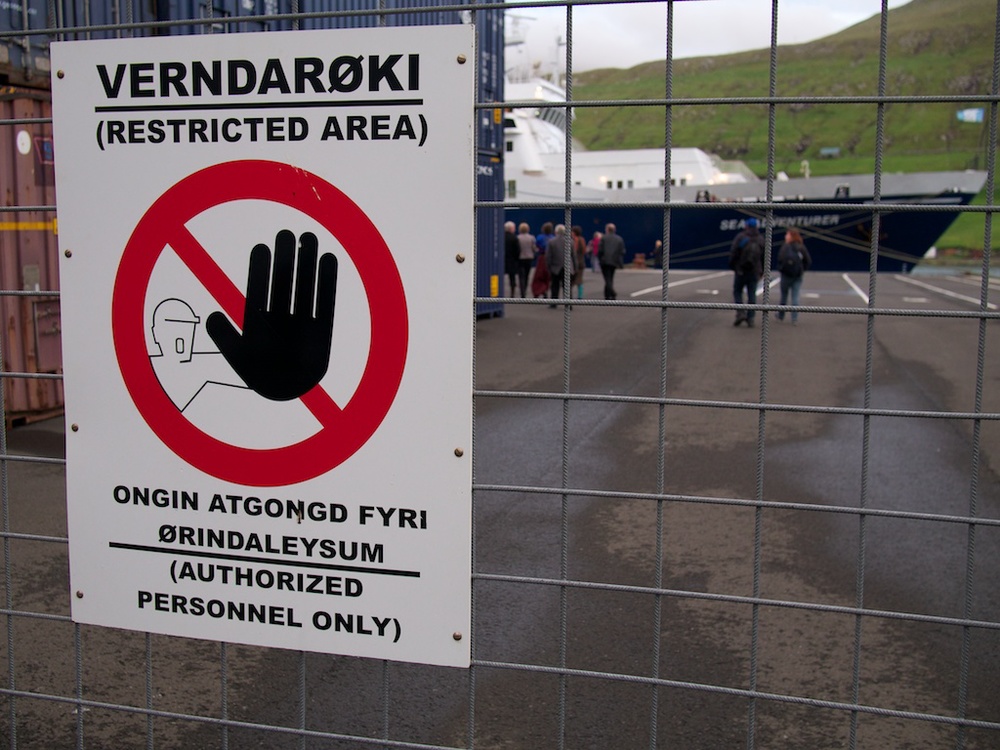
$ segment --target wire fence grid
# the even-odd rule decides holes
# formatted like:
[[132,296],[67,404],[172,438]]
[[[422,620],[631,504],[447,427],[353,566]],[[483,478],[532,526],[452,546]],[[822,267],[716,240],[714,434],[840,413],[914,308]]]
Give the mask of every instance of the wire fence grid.
[[[683,6],[712,5],[698,0],[639,3],[661,14],[663,34],[663,90],[649,99],[575,100],[578,15],[600,9],[611,22],[637,3],[586,1],[507,3],[508,13],[562,13],[559,66],[567,102],[480,101],[475,108],[654,109],[664,114],[663,256],[654,299],[573,299],[568,275],[559,300],[482,295],[469,304],[504,304],[504,315],[477,322],[475,383],[472,665],[461,670],[247,647],[80,626],[69,618],[64,472],[57,429],[11,415],[11,384],[59,380],[60,374],[10,368],[12,330],[3,331],[0,447],[6,680],[0,727],[8,747],[447,748],[1000,747],[1000,584],[1000,487],[989,460],[998,461],[995,283],[991,266],[993,199],[960,210],[984,218],[983,263],[971,271],[973,306],[902,306],[884,291],[893,281],[877,271],[880,219],[886,212],[942,212],[947,208],[881,200],[888,106],[929,102],[985,107],[986,196],[994,196],[1000,73],[1000,12],[996,12],[989,91],[902,96],[886,92],[891,30],[888,1],[872,4],[881,17],[875,95],[780,95],[782,0],[757,3],[769,26],[768,92],[764,96],[675,98],[675,49]],[[758,332],[738,363],[719,353],[703,366],[691,353],[715,351],[689,328],[742,307],[681,295],[671,257],[673,110],[680,107],[750,105],[767,108],[766,200],[753,205],[764,217],[770,270],[777,182],[776,121],[787,106],[875,107],[873,232],[863,305],[815,303],[801,309],[813,320],[848,330],[854,347],[840,365],[855,387],[851,400],[800,389],[788,398],[770,284],[775,272],[766,269]],[[966,361],[965,409],[943,396],[921,401],[885,398],[885,333],[954,325],[954,358]],[[79,37],[90,33],[145,34],[183,24],[203,32],[236,23],[348,19],[406,13],[494,10],[490,3],[273,13],[227,18],[201,3],[202,18],[141,22],[119,7],[115,23],[59,23],[44,34]],[[961,474],[942,489],[937,476],[917,477],[896,492],[913,502],[892,503],[893,446],[922,433],[947,436]],[[478,196],[470,212],[525,205],[544,208],[569,228],[576,211],[601,204],[573,198],[573,116],[567,116],[563,199],[524,203]],[[825,450],[840,450],[852,460],[809,497],[772,483],[791,459],[818,466]],[[640,388],[630,376],[608,382],[600,358],[585,359],[580,348],[597,330],[620,339],[622,365],[648,367]],[[820,438],[804,453],[775,438],[776,430],[819,424],[834,434],[849,422],[840,449]],[[742,369],[734,389],[681,389],[702,368]],[[518,345],[511,328],[542,332],[517,368],[496,347]],[[741,434],[749,458],[735,459],[721,438],[705,443],[703,423]],[[7,277],[0,300],[58,299],[58,289],[24,290]],[[8,193],[0,218],[28,212],[56,213],[56,205],[22,205]],[[818,582],[830,549],[838,550],[837,594]],[[46,117],[9,117],[0,128],[51,124]],[[616,442],[595,437],[605,425],[624,419]],[[44,32],[0,31],[5,44]],[[857,206],[819,201],[804,207],[822,210]],[[594,469],[592,454],[622,469]],[[742,478],[725,480],[734,461]]]

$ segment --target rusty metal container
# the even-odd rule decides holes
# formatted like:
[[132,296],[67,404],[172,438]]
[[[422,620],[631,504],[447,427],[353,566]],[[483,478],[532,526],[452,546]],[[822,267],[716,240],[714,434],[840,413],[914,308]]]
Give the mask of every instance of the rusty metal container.
[[[23,423],[61,413],[64,404],[62,380],[47,375],[62,375],[61,328],[58,293],[57,222],[54,210],[0,211],[0,344],[2,355],[5,414],[8,425]],[[52,134],[50,122],[24,122],[52,117],[48,92],[0,86],[0,196],[4,207],[20,206],[36,208],[55,205]]]

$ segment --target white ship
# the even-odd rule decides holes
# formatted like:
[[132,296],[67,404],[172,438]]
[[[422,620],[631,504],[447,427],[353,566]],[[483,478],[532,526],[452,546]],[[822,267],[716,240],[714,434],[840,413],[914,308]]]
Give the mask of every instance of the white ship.
[[[669,201],[665,184],[665,149],[632,149],[589,151],[575,141],[571,143],[569,169],[572,201],[589,204],[572,210],[572,223],[582,226],[586,237],[614,222],[626,240],[630,259],[636,253],[651,254],[656,242],[664,238],[663,226],[668,210],[670,230],[666,245],[671,266],[694,268],[726,266],[730,239],[751,215],[766,224],[767,210],[755,205],[767,199],[767,184],[740,162],[728,162],[697,148],[671,148]],[[531,72],[509,71],[504,99],[512,105],[505,114],[504,177],[508,219],[528,222],[535,232],[546,221],[563,224],[564,210],[539,205],[566,200],[568,108],[537,105],[565,102],[565,89],[558,84],[558,69],[540,76],[537,64]],[[780,173],[772,186],[773,201],[783,204],[771,212],[772,243],[780,244],[786,227],[795,227],[804,235],[816,270],[868,270],[872,244],[873,174],[791,178]],[[965,206],[981,191],[986,179],[985,171],[961,171],[882,175],[880,202],[934,205],[935,211],[883,211],[878,246],[878,270],[911,271],[958,215],[958,211],[939,211],[939,206]]]

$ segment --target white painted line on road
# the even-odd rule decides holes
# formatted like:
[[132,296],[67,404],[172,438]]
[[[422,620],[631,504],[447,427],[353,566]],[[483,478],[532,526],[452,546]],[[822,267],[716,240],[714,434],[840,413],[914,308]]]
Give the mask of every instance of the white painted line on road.
[[[700,276],[694,277],[687,279],[668,282],[668,288],[671,288],[696,282],[704,281],[725,276],[731,272],[726,271]],[[630,294],[632,298],[662,291],[662,285],[658,285],[654,287],[650,287],[636,291]]]
[[634,298],[640,296],[642,296],[656,292],[660,292],[662,289],[662,285],[658,285],[654,287],[650,287],[643,289],[639,290],[630,294],[630,296]]
[[719,295],[719,289],[699,289],[695,292],[699,294],[710,295]]
[[[775,277],[770,280],[769,285],[769,289],[773,289],[774,287],[780,283],[780,277]],[[756,288],[756,293],[758,296],[763,294],[764,288],[763,279],[758,284]]]
[[[959,283],[977,287],[981,287],[981,276],[970,274],[966,276],[952,276],[946,277]],[[988,280],[988,284],[991,289],[995,289],[1000,288],[1000,279],[991,276]]]
[[869,304],[869,298],[866,292],[865,292],[856,284],[851,280],[847,273],[843,273],[842,276],[843,280],[852,288],[854,292],[860,296],[866,305]]
[[817,293],[807,292],[809,293],[802,293],[801,297],[808,299],[818,299],[822,296]]
[[[952,298],[967,302],[977,306],[981,303],[979,299],[956,293],[944,288],[938,287],[903,276],[894,274],[894,278],[902,282],[909,284]],[[994,303],[987,303],[987,309],[994,310],[998,308]]]
[[929,299],[925,297],[905,297],[904,295],[903,300],[904,302],[918,304],[927,304],[929,301]]

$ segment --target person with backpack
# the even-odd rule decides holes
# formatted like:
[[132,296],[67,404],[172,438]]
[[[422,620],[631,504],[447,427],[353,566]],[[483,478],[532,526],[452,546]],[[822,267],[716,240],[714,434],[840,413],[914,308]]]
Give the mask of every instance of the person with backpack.
[[[746,303],[751,305],[756,304],[756,288],[758,281],[763,274],[764,236],[759,233],[757,218],[749,217],[745,223],[745,228],[734,237],[730,251],[729,266],[734,272],[733,297],[735,304],[743,304],[743,290],[746,290]],[[738,326],[745,321],[750,328],[754,326],[755,310],[737,310],[733,326]]]
[[[777,261],[780,274],[781,305],[786,306],[790,292],[792,308],[791,319],[793,325],[797,325],[798,309],[801,289],[804,273],[811,266],[811,258],[800,233],[795,229],[788,229],[785,235],[785,240],[779,251]],[[778,312],[776,317],[779,321],[784,320],[785,310]]]

